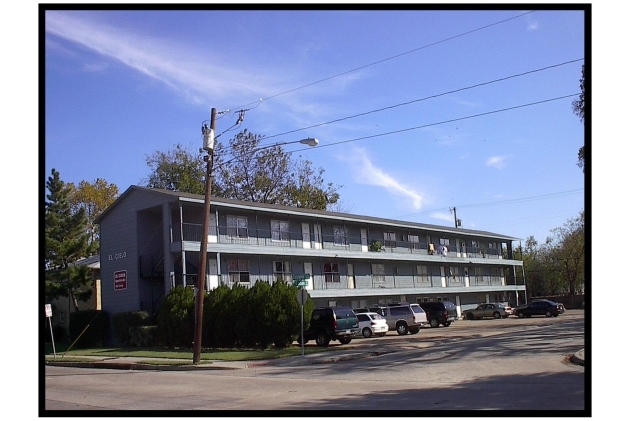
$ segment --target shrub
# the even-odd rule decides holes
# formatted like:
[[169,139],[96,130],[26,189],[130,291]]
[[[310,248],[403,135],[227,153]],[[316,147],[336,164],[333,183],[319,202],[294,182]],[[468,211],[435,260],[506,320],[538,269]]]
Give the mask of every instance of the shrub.
[[145,311],[135,311],[131,312],[125,312],[116,314],[112,317],[112,321],[114,337],[119,345],[128,345],[130,342],[130,328],[134,327],[147,325],[149,322],[149,313]]
[[157,330],[158,342],[163,345],[168,346],[177,346],[191,348],[194,336],[195,301],[193,289],[182,286],[177,286],[171,290],[160,307],[158,318]]
[[69,328],[70,342],[74,343],[73,348],[86,348],[101,347],[107,345],[107,339],[109,334],[110,322],[108,313],[104,311],[90,310],[76,312],[70,313]]
[[130,334],[129,345],[137,347],[152,347],[157,345],[157,334],[158,326],[131,326],[129,329],[129,336]]

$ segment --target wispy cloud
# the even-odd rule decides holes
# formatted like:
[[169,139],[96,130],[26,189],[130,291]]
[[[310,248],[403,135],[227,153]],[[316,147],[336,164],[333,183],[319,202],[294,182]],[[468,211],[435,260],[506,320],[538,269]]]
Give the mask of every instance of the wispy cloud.
[[529,31],[531,31],[539,29],[539,23],[536,21],[533,21],[529,22],[527,29]]
[[362,184],[382,187],[391,194],[404,197],[411,200],[411,206],[416,210],[421,209],[423,198],[421,194],[397,180],[382,169],[375,166],[363,148],[357,148],[353,153],[338,157],[338,159],[351,163],[353,168],[359,169],[354,175],[355,182]]
[[453,222],[453,217],[450,213],[440,212],[435,212],[429,215],[433,218],[436,219],[443,220]]
[[120,29],[107,24],[89,19],[86,14],[47,11],[45,27],[47,34],[56,36],[80,45],[106,58],[117,61],[141,73],[150,78],[161,82],[189,100],[201,104],[207,104],[211,98],[213,103],[233,103],[235,98],[252,99],[276,94],[286,89],[282,78],[272,73],[264,74],[260,69],[249,71],[242,66],[236,68],[223,65],[224,61],[216,53],[211,56],[205,52],[165,39],[150,38],[143,34]]
[[507,164],[507,156],[492,156],[494,157],[489,157],[486,162],[486,165],[489,166],[494,167],[498,169],[503,169]]

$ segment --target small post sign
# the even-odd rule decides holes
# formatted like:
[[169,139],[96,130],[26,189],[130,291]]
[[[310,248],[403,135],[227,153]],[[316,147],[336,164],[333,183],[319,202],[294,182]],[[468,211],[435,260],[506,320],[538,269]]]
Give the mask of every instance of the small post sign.
[[308,285],[308,281],[310,278],[310,274],[305,274],[301,275],[294,275],[293,278],[293,286],[301,287],[305,287]]
[[127,272],[128,271],[124,270],[122,271],[118,271],[114,272],[114,290],[118,291],[119,290],[123,290],[127,288]]
[[53,349],[54,358],[56,358],[56,353],[55,349],[53,333],[52,322],[52,317],[53,313],[52,312],[52,305],[50,304],[45,304],[45,314],[49,321],[50,330],[51,334],[52,347]]

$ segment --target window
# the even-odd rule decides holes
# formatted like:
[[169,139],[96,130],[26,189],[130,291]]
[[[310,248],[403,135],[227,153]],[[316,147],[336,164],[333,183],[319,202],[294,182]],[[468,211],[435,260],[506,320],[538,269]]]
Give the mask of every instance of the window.
[[415,250],[420,250],[421,247],[418,235],[408,235],[408,241],[410,249]]
[[421,283],[429,283],[429,280],[428,267],[424,265],[419,265],[417,266],[417,270],[418,282]]
[[335,226],[333,227],[334,243],[336,245],[347,245],[347,231],[345,227]]
[[372,273],[373,285],[382,286],[386,285],[385,284],[385,265],[383,264],[372,264]]
[[59,323],[64,323],[65,321],[65,312],[63,311],[59,311],[58,315]]
[[449,271],[450,278],[451,282],[460,282],[459,275],[459,271],[458,267],[449,267],[448,271]]
[[340,280],[339,267],[337,263],[325,263],[324,268],[325,282],[340,282]]
[[249,262],[246,260],[229,260],[228,262],[229,278],[231,283],[250,283]]
[[482,283],[483,281],[483,271],[481,267],[476,267],[474,270],[474,275],[476,283]]
[[440,241],[440,245],[449,246],[450,242],[451,241],[447,238],[441,238]]
[[290,262],[276,261],[274,263],[274,274],[276,280],[282,280],[286,282],[292,282],[292,277],[291,266]]
[[500,272],[499,268],[491,268],[491,281],[494,282],[500,282]]
[[390,248],[396,248],[396,236],[394,232],[384,232],[384,246]]
[[289,225],[289,221],[271,220],[271,236],[272,240],[277,241],[290,241]]
[[248,226],[248,222],[247,217],[239,216],[227,215],[227,235],[231,237],[242,238],[246,238],[248,235],[247,230]]

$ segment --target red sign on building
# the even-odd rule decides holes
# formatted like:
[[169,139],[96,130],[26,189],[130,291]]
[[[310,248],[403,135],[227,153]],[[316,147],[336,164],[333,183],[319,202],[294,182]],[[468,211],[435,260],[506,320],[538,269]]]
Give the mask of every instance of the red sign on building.
[[123,290],[127,288],[127,272],[128,271],[124,270],[122,271],[118,271],[114,272],[114,289],[117,290]]

